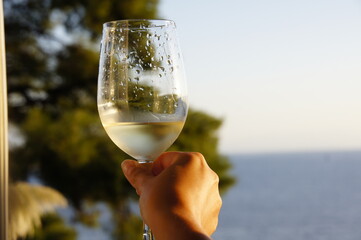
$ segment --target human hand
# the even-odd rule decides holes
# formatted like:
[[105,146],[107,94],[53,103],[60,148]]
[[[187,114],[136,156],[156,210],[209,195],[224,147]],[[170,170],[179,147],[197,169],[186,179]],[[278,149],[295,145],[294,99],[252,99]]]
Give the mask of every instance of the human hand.
[[209,167],[203,156],[199,153],[172,152],[168,152],[163,154],[151,164],[141,164],[132,160],[125,160],[122,164],[122,168],[126,177],[135,189],[140,197],[139,202],[142,217],[144,221],[152,230],[157,240],[180,239],[209,239],[209,237],[215,230],[218,223],[218,216],[222,202],[220,197],[218,188],[219,178]]

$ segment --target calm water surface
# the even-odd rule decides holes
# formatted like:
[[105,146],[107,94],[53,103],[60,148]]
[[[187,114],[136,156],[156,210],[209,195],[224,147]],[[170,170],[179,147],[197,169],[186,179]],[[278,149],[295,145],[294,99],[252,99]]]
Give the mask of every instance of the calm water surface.
[[218,230],[212,237],[216,240],[233,240],[237,239],[256,240],[361,240],[361,152],[339,152],[337,153],[312,153],[232,156],[231,160],[233,164],[233,174],[237,176],[238,182],[223,198],[223,205]]

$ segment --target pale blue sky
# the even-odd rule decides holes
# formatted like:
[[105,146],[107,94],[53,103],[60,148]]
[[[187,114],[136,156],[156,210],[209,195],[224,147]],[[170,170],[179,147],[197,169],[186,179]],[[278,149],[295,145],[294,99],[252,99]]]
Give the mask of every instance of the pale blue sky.
[[260,0],[256,1],[230,0],[217,1],[213,0],[185,0],[181,1],[161,0],[161,16],[176,21],[187,72],[189,90],[192,108],[203,110],[213,115],[224,118],[225,122],[219,133],[221,139],[220,150],[225,153],[248,152],[337,150],[361,149],[361,1],[351,0]]

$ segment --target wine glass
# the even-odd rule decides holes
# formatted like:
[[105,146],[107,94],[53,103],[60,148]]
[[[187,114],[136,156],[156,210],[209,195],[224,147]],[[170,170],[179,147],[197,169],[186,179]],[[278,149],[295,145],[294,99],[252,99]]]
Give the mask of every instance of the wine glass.
[[[101,121],[107,133],[111,139],[118,147],[141,163],[148,163],[153,161],[175,141],[182,129],[186,119],[188,108],[186,83],[181,53],[178,45],[175,22],[168,20],[121,20],[104,23],[101,45],[98,85],[98,109]],[[143,240],[154,239],[149,228],[144,224]]]

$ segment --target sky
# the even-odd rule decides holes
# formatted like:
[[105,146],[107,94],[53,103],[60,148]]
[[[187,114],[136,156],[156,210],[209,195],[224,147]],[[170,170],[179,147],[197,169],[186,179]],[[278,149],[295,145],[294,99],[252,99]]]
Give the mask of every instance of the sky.
[[191,107],[223,119],[224,123],[219,131],[220,143],[219,148],[222,153],[248,153],[320,151],[361,150],[361,0],[256,0],[252,1],[238,0],[184,0],[180,1],[168,0],[160,0],[160,16],[176,22],[186,70]]

